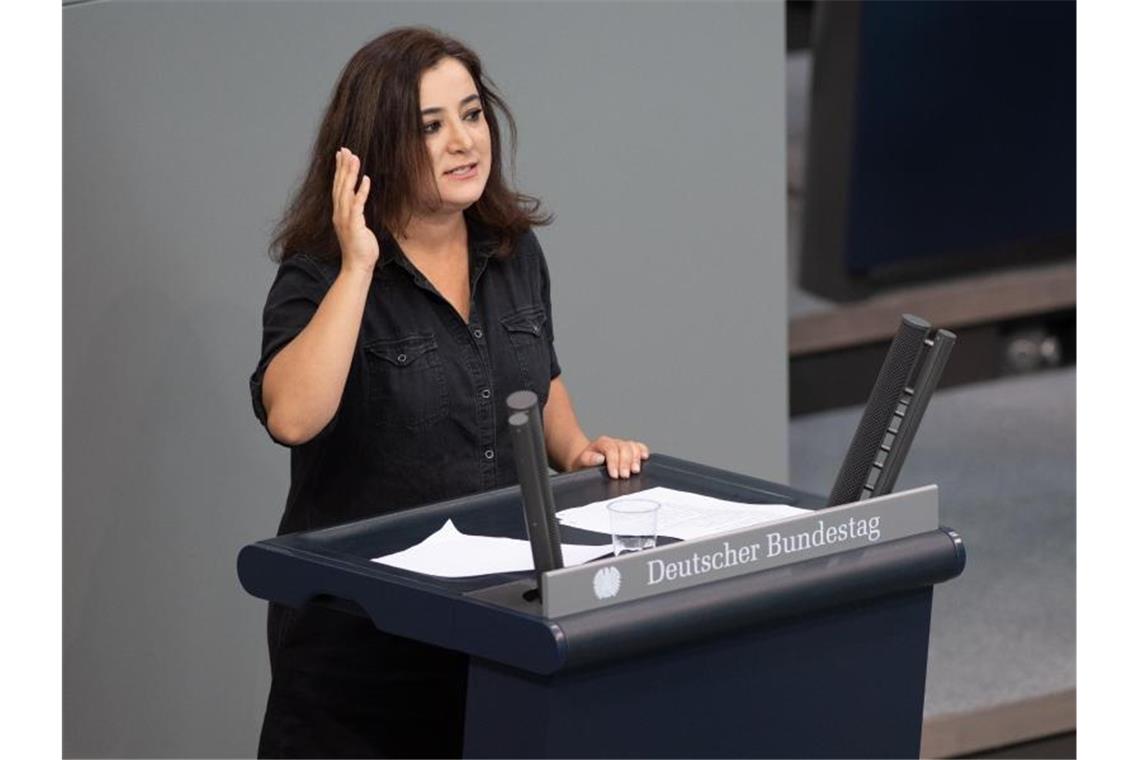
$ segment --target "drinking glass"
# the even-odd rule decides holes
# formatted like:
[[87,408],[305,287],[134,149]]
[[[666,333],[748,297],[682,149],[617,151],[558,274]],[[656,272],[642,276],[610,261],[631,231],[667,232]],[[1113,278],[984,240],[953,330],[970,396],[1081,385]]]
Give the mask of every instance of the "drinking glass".
[[657,540],[657,521],[660,504],[653,500],[638,498],[625,498],[606,504],[609,512],[614,551],[615,556],[630,552],[654,548]]

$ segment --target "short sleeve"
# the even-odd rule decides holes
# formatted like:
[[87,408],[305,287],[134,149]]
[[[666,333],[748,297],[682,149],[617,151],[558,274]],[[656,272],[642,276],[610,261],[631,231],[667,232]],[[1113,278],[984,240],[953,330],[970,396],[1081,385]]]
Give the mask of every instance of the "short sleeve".
[[318,264],[306,255],[294,255],[281,264],[269,292],[263,312],[263,327],[261,356],[249,382],[254,413],[263,426],[267,426],[268,416],[262,398],[262,385],[266,369],[275,355],[306,327],[331,286],[331,278],[321,270]]
[[549,345],[550,361],[550,380],[556,379],[561,373],[561,369],[554,346],[554,338],[550,275],[545,256],[535,237],[535,249],[539,267],[541,283],[541,295],[543,306],[547,316],[546,325],[546,339]]

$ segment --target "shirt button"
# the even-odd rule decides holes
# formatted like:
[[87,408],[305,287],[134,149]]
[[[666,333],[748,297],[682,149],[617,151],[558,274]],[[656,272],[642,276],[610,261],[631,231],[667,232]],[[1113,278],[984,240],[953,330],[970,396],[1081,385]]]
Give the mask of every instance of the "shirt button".
[[488,389],[483,389],[480,394],[483,399],[489,399],[491,396],[491,391]]
[[532,326],[532,331],[536,334],[540,333],[539,332],[539,328],[536,324],[535,326]]
[[406,354],[399,354],[397,357],[397,361],[400,363],[405,363],[407,359]]
[[481,329],[477,328],[476,327],[473,331],[473,335],[476,339],[480,339],[483,337],[483,333]]
[[485,450],[484,455],[486,459],[491,460],[494,458],[494,451],[490,449],[486,449],[488,450]]

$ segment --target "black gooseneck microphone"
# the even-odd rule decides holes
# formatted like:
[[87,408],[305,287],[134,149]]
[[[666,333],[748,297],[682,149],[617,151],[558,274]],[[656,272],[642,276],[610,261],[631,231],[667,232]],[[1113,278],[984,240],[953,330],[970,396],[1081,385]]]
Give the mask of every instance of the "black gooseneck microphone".
[[933,338],[928,337],[932,325],[919,317],[904,313],[880,371],[830,495],[828,506],[844,504],[886,494],[892,491],[921,419],[940,378],[956,339],[956,334],[939,329]]
[[513,444],[516,467],[522,495],[527,530],[536,572],[540,575],[545,571],[562,568],[564,564],[552,490],[550,485],[542,423],[541,409],[536,393],[524,390],[511,393],[506,400],[511,413],[508,422]]

